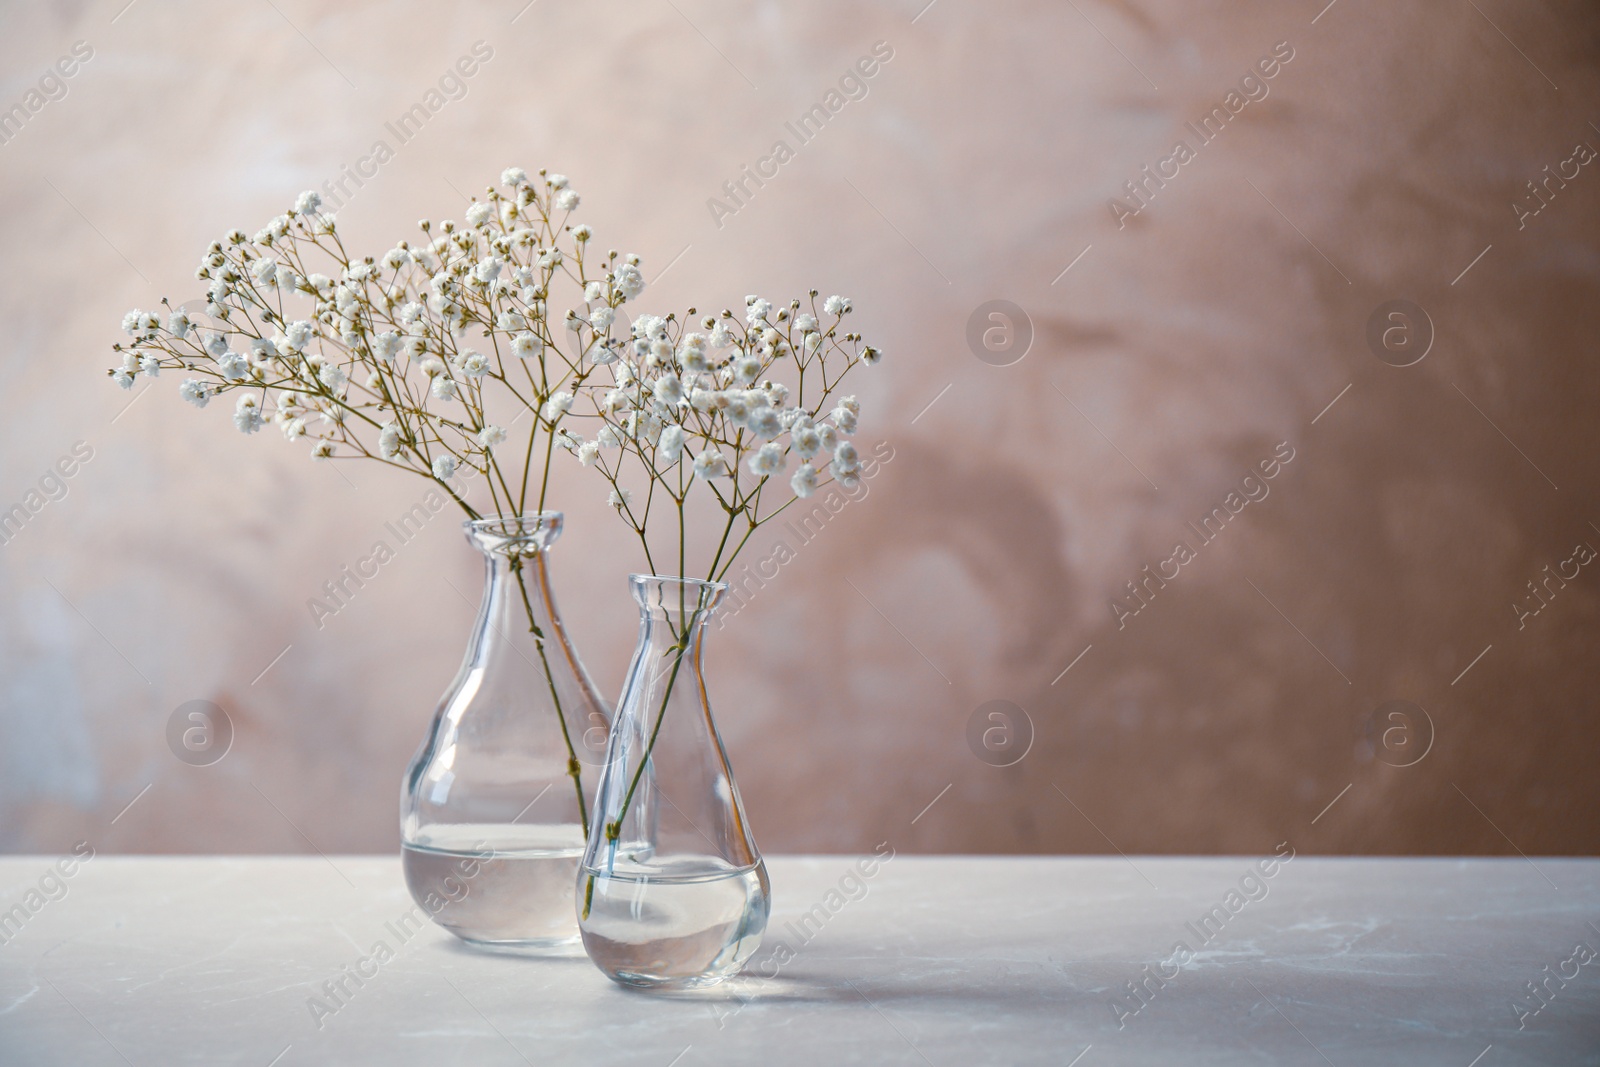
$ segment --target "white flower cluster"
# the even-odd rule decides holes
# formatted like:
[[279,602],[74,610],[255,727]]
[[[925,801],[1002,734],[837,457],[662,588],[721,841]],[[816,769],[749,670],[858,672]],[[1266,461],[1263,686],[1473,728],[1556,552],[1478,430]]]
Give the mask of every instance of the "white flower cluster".
[[[445,483],[464,465],[487,475],[497,508],[520,510],[524,503],[501,474],[497,452],[534,456],[532,444],[501,450],[509,434],[489,413],[533,412],[529,434],[554,434],[586,380],[617,346],[611,334],[618,307],[639,295],[644,285],[636,256],[590,255],[591,228],[566,222],[580,201],[565,176],[508,168],[501,184],[466,209],[466,224],[420,222],[420,242],[401,241],[378,257],[351,258],[316,192],[308,192],[251,237],[236,229],[209,247],[195,274],[207,287],[204,312],[130,310],[122,324],[131,341],[115,346],[121,362],[107,373],[125,389],[166,369],[181,373],[179,395],[200,409],[221,393],[236,393],[233,423],[246,434],[271,421],[291,440],[310,439],[313,458],[371,457]],[[582,308],[557,312],[555,329],[550,318],[551,293],[569,282]]]
[[[591,349],[590,359],[610,371],[609,384],[585,383],[577,391],[589,404],[579,414],[601,423],[592,439],[563,429],[564,444],[584,466],[598,469],[613,486],[610,501],[651,550],[644,526],[651,496],[664,493],[680,510],[695,484],[705,483],[727,514],[727,531],[743,519],[747,534],[794,499],[807,497],[831,480],[849,487],[862,477],[861,459],[850,438],[856,431],[861,407],[854,395],[837,395],[843,377],[857,365],[878,363],[882,353],[854,333],[842,332],[842,319],[852,311],[848,298],[829,296],[818,309],[815,290],[805,306],[797,299],[782,309],[757,296],[748,296],[742,320],[729,311],[700,320],[700,330],[689,330],[673,316],[637,315],[627,338],[609,338]],[[797,464],[787,483],[794,496],[762,497],[770,480],[788,472],[792,458]],[[633,505],[637,492],[621,486],[630,476],[629,459],[647,494],[643,507]],[[720,549],[707,576],[715,578],[733,559]]]

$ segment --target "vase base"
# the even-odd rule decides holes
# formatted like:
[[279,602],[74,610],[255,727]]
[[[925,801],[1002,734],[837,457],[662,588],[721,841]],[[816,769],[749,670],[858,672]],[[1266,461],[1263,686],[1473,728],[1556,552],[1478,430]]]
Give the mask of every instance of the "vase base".
[[527,957],[574,958],[584,956],[581,937],[575,935],[563,938],[508,940],[493,940],[464,937],[458,934],[456,936],[461,943],[475,951],[494,954]]

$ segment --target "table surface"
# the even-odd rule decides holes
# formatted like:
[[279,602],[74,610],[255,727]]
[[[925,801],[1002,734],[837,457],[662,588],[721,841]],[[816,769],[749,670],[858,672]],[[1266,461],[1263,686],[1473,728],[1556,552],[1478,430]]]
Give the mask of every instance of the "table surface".
[[[0,859],[0,1064],[244,1064],[500,1065],[574,1063],[692,1067],[701,1064],[1162,1064],[1439,1064],[1451,1067],[1600,1063],[1600,953],[1600,861],[1581,859],[1333,859],[1302,856],[1262,867],[1263,858],[892,858],[875,867],[852,857],[769,857],[774,909],[765,943],[745,975],[711,991],[670,997],[620,989],[581,957],[537,960],[475,953],[432,925],[400,942],[392,924],[412,908],[395,857],[142,858],[97,856],[55,879],[55,856]],[[321,986],[370,954],[381,940],[394,953],[330,1013],[311,1010]]]

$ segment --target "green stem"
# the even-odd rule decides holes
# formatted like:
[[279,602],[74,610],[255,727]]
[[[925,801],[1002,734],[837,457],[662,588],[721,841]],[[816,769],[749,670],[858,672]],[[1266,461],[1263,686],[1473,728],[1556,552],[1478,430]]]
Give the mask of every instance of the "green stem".
[[515,575],[529,624],[529,632],[534,635],[537,650],[568,754],[567,775],[572,778],[579,808],[583,833],[586,840],[590,829],[585,798],[581,780],[581,763],[578,759],[544,646],[544,635],[537,624],[522,572],[522,562],[519,556],[511,556],[510,568]]

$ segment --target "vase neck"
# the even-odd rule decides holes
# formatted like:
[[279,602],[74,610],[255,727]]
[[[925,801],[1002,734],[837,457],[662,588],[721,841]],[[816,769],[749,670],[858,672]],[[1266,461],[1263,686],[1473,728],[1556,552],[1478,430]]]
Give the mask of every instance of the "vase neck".
[[548,581],[547,553],[562,531],[563,515],[557,511],[536,514],[496,516],[463,523],[468,541],[484,555],[485,582],[470,655],[485,660],[504,658],[536,663],[540,659],[529,650],[557,634],[561,626]]
[[668,623],[679,629],[700,630],[720,606],[727,588],[726,584],[686,578],[631,574],[630,587],[635,600],[640,607],[642,620]]

